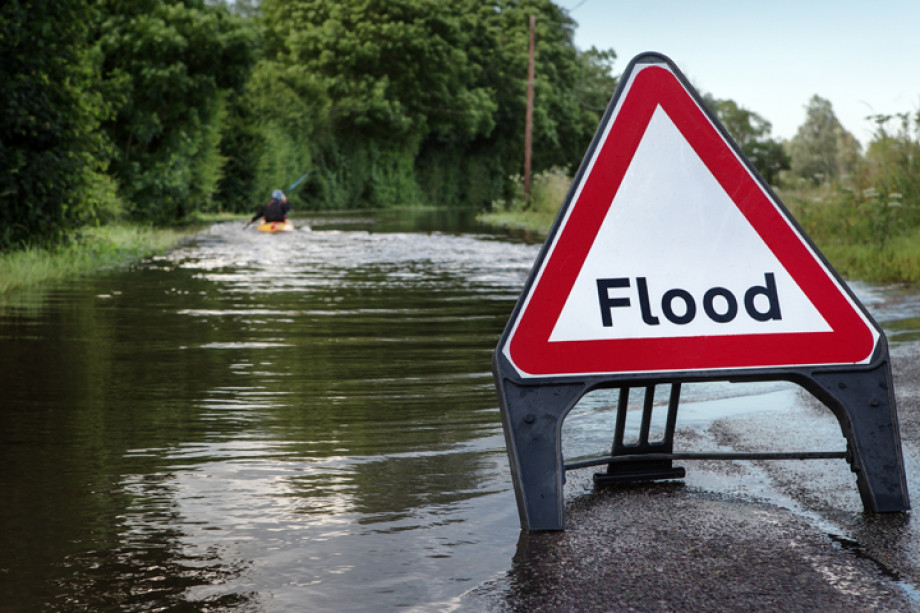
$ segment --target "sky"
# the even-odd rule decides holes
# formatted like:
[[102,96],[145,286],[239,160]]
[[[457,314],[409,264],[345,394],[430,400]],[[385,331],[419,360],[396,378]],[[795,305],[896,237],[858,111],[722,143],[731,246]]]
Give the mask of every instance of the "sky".
[[701,94],[709,93],[720,99],[730,99],[772,123],[772,138],[791,139],[805,120],[805,107],[814,94],[830,101],[837,119],[866,147],[875,129],[866,116],[920,111],[920,0],[779,0],[754,2],[749,0],[555,0],[578,23],[574,40],[577,48],[613,49],[618,55],[612,71],[619,76],[635,56],[651,50],[668,56]]

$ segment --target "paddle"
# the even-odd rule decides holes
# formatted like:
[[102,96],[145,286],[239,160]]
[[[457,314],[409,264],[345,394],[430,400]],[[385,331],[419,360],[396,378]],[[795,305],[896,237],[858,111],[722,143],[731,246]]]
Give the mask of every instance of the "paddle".
[[288,189],[287,192],[288,193],[292,192],[295,188],[301,184],[304,179],[311,173],[308,171],[291,185]]

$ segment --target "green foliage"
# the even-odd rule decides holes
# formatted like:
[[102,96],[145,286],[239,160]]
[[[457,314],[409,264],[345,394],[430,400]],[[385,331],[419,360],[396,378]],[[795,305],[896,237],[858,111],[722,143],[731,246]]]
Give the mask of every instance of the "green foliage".
[[553,168],[544,171],[533,177],[532,181],[530,202],[525,206],[529,210],[549,213],[555,215],[559,210],[564,201],[572,182],[572,178],[561,168]]
[[704,98],[705,103],[716,115],[719,120],[735,141],[741,148],[745,155],[768,183],[773,184],[778,180],[780,171],[790,167],[790,161],[779,141],[770,138],[772,127],[770,123],[757,114],[737,105],[732,99],[718,99],[708,94]]
[[[303,189],[313,208],[376,206],[423,203],[482,206],[512,188],[508,179],[522,168],[529,16],[537,15],[537,57],[533,168],[535,172],[555,166],[572,167],[578,165],[616,83],[608,71],[615,54],[594,49],[582,55],[572,43],[574,22],[550,0],[484,2],[469,0],[446,3],[435,0],[345,0],[331,4],[322,0],[265,0],[262,5],[266,34],[265,71],[288,75],[288,95],[270,98],[271,87],[252,87],[253,108],[267,109],[279,97],[282,109],[296,109],[298,96],[304,108],[296,113],[311,125],[289,126],[287,119],[271,126],[267,121],[251,139],[263,166],[273,175],[291,171],[283,160],[307,161],[315,173]],[[277,134],[282,124],[287,134]]]
[[920,282],[920,179],[920,115],[874,116],[877,128],[864,158],[859,153],[859,146],[840,126],[827,102],[815,96],[809,106],[808,119],[790,145],[794,179],[785,178],[781,194],[794,215],[836,268],[845,276],[878,281],[901,281]]
[[118,185],[115,179],[109,174],[97,173],[92,174],[91,179],[85,193],[85,198],[91,205],[92,214],[84,220],[87,224],[98,226],[122,221],[126,216],[126,206],[118,191]]
[[579,102],[582,106],[590,110],[601,113],[605,110],[617,86],[618,80],[613,74],[613,66],[617,56],[613,50],[599,50],[594,46],[579,55],[581,74],[576,85],[576,95]]
[[456,206],[481,209],[489,207],[492,200],[505,191],[508,178],[498,157],[488,150],[474,150],[470,148],[452,148],[445,146],[430,145],[415,158],[415,171],[420,191],[428,202],[438,206]]
[[578,52],[571,41],[575,22],[550,0],[461,0],[449,3],[432,0],[266,0],[260,5],[250,0],[102,0],[98,2],[11,0],[0,9],[0,98],[4,111],[0,119],[0,248],[40,237],[58,239],[79,225],[107,223],[125,217],[145,223],[166,223],[203,211],[247,211],[309,169],[312,175],[291,198],[297,209],[321,209],[430,203],[482,207],[515,188],[511,177],[521,172],[529,16],[537,16],[537,57],[533,171],[573,167],[579,163],[616,81],[611,75],[613,51]]
[[96,127],[108,108],[94,88],[94,57],[88,45],[94,9],[90,4],[74,0],[9,0],[0,6],[0,108],[0,249],[34,240],[56,240],[73,227],[96,218],[105,205],[93,188],[104,181],[106,158],[105,142]]
[[[232,163],[242,174],[228,172],[227,179],[236,180],[242,175],[250,176],[248,183],[238,189],[237,195],[244,197],[235,210],[249,210],[265,201],[273,189],[286,187],[305,172],[314,169],[314,160],[327,131],[329,102],[324,90],[313,75],[303,66],[285,63],[265,58],[258,63],[237,109],[243,113],[243,120],[237,124],[241,130],[232,132],[240,139],[233,159],[239,158],[243,163]],[[306,196],[316,187],[312,178],[290,198],[295,208],[301,208]]]
[[496,201],[493,205],[493,211],[480,217],[482,221],[498,226],[528,229],[546,235],[557,215],[571,186],[572,179],[562,168],[554,168],[540,172],[532,177],[531,193],[529,201],[524,198],[523,179],[520,175],[513,177],[512,199]]
[[227,115],[226,107],[223,96],[219,95],[213,120],[203,125],[198,138],[197,152],[189,160],[189,174],[192,179],[189,189],[189,200],[191,206],[183,208],[180,217],[188,215],[189,210],[199,210],[205,212],[218,212],[222,209],[218,200],[212,196],[219,190],[219,183],[222,178],[227,159],[221,154],[221,142],[225,119]]
[[229,10],[234,13],[244,17],[258,17],[261,13],[260,4],[260,0],[214,0],[213,4],[218,2],[228,7]]
[[815,186],[811,180],[802,178],[797,184],[787,180],[786,186],[778,191],[781,198],[804,229],[840,273],[848,277],[879,281],[920,281],[920,243],[915,242],[920,230],[920,209],[905,203],[901,194],[894,192],[882,192],[874,188],[854,189],[830,182]]
[[845,245],[837,243],[831,244],[822,251],[839,273],[849,278],[867,280],[875,282],[890,282],[920,284],[920,228],[912,228],[910,232],[895,237],[882,246],[866,244],[855,244]]
[[787,148],[791,163],[791,170],[797,175],[818,184],[854,174],[858,171],[861,149],[859,142],[842,126],[834,113],[830,102],[816,95],[811,98],[806,109],[806,120],[799,128],[795,137],[788,142]]
[[317,175],[306,187],[301,197],[309,200],[308,208],[315,209],[383,208],[387,206],[414,205],[420,202],[414,171],[415,154],[414,150],[380,141],[343,137],[323,147],[313,162]]
[[[579,87],[589,90],[598,88],[590,79],[592,73],[585,67],[598,68],[590,62],[592,56],[581,56],[573,43],[575,24],[564,11],[551,2],[536,2],[521,2],[516,11],[509,11],[510,16],[535,11],[537,15],[537,30],[535,88],[533,169],[535,173],[558,166],[572,172],[578,167],[598,126],[602,111],[588,106],[579,99]],[[601,78],[601,88],[607,84],[607,79]],[[608,99],[614,93],[612,88],[608,93]]]
[[355,130],[370,138],[386,139],[410,145],[429,133],[440,134],[458,131],[474,135],[490,129],[492,103],[486,90],[473,86],[477,68],[469,61],[465,48],[469,40],[462,15],[451,4],[433,0],[345,0],[333,3],[322,0],[289,0],[284,2],[266,1],[263,6],[267,25],[283,36],[284,54],[318,78],[334,103],[330,116],[336,130]]
[[65,279],[119,265],[171,247],[194,232],[192,228],[182,229],[171,228],[165,229],[111,224],[106,226],[88,228],[75,235],[65,244],[47,248],[28,244],[22,249],[0,254],[0,296],[17,289],[38,285],[47,281]]
[[[873,267],[879,272],[883,269],[882,262],[891,262],[897,259],[882,254],[887,253],[893,244],[903,244],[903,237],[915,235],[920,227],[920,141],[920,116],[906,114],[895,117],[876,116],[877,129],[866,155],[848,181],[827,181],[815,187],[811,177],[802,177],[803,185],[798,186],[797,193],[809,195],[795,200],[797,216],[818,244],[838,246],[876,255],[871,257],[865,255],[855,260],[862,266],[874,261]],[[893,130],[888,128],[894,119],[898,120]]]
[[135,219],[158,222],[182,217],[205,203],[216,189],[222,163],[219,147],[224,92],[244,86],[256,47],[256,31],[249,23],[220,6],[206,5],[204,1],[158,2],[151,0],[106,0],[101,4],[105,17],[101,24],[98,48],[103,58],[102,75],[105,96],[116,104],[115,114],[104,126],[115,148],[111,169],[120,182],[122,196],[130,205],[130,214]]
[[[920,112],[899,114],[894,116],[874,116],[877,128],[873,139],[866,154],[867,182],[879,192],[898,202],[913,213],[920,207]],[[893,130],[888,127],[892,122],[896,122]]]
[[[468,17],[454,5],[430,0],[401,0],[394,2],[353,0],[337,3],[309,0],[286,2],[267,0],[263,5],[269,41],[264,64],[267,71],[284,76],[288,96],[281,96],[281,108],[298,111],[283,113],[290,118],[303,118],[310,125],[295,125],[284,119],[262,131],[263,162],[275,176],[297,177],[300,173],[292,168],[313,168],[314,174],[298,196],[309,201],[310,208],[340,208],[418,203],[422,200],[414,166],[423,141],[431,139],[454,144],[466,142],[491,130],[495,105],[488,90],[475,83],[481,67],[472,62],[466,50],[470,42]],[[270,85],[252,88],[255,97],[261,92],[265,102],[254,105],[263,109],[277,100]],[[282,162],[294,158],[297,163]]]
[[257,166],[261,149],[261,137],[254,112],[249,104],[245,92],[230,92],[225,99],[226,117],[223,123],[223,131],[219,145],[221,158],[225,160],[221,176],[214,199],[221,210],[240,212],[249,211],[253,208],[254,188],[257,176]]
[[[18,245],[63,243],[76,228],[130,219],[160,223],[216,211],[252,212],[276,188],[285,188],[306,171],[312,173],[290,198],[298,211],[426,204],[510,209],[509,213],[549,227],[616,86],[613,51],[575,49],[573,19],[551,0],[262,0],[98,0],[7,0],[0,9],[0,250]],[[823,250],[835,253],[853,274],[914,277],[910,244],[920,227],[920,114],[876,116],[877,131],[864,157],[858,143],[837,121],[829,102],[816,96],[808,103],[806,120],[792,140],[783,145],[770,137],[770,122],[733,102],[708,96],[705,100],[765,179],[779,187],[795,215]],[[531,201],[521,201],[529,16],[537,17]]]
[[534,213],[541,218],[551,221],[559,211],[572,184],[572,178],[564,169],[556,167],[539,172],[532,176],[530,199],[524,197],[524,183],[522,175],[516,175],[511,178],[513,188],[510,199],[500,199],[493,202],[491,208],[498,211],[519,212],[529,211]]
[[508,178],[522,171],[528,56],[529,16],[536,16],[532,171],[536,173],[557,166],[572,170],[578,166],[596,129],[607,100],[612,96],[615,85],[608,72],[613,53],[594,50],[582,54],[574,46],[573,39],[575,23],[565,11],[548,0],[528,0],[499,2],[495,5],[471,1],[470,12],[476,15],[482,24],[471,52],[476,62],[483,67],[482,82],[495,96],[498,106],[495,116],[495,128],[487,137],[477,140],[472,149],[490,151]]

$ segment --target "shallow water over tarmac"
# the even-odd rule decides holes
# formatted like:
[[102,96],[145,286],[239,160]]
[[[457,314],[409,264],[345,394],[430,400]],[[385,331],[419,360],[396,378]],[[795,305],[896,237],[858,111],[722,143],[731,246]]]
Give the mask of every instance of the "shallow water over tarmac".
[[[176,250],[129,267],[8,297],[0,306],[0,467],[0,610],[137,611],[159,610],[306,611],[453,610],[463,594],[508,571],[518,540],[518,521],[490,367],[491,354],[540,247],[446,219],[421,215],[410,219],[358,217],[300,219],[301,231],[269,236],[235,224],[219,224]],[[701,428],[727,412],[764,412],[795,400],[787,384],[768,383],[757,386],[706,386],[692,390],[678,427]],[[610,423],[608,401],[589,398],[566,423],[566,458],[604,452]],[[920,334],[918,297],[883,300],[885,290],[858,287],[868,304],[895,304],[881,319],[893,332],[893,342]],[[743,408],[725,409],[722,400],[748,396]]]

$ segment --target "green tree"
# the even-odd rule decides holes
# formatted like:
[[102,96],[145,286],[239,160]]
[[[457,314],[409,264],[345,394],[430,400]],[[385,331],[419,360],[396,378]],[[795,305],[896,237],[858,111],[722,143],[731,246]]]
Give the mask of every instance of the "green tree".
[[158,222],[182,217],[208,202],[217,188],[223,162],[219,148],[226,93],[243,87],[255,57],[256,31],[248,21],[233,15],[223,6],[208,5],[202,0],[162,2],[155,0],[104,0],[98,47],[103,57],[102,74],[105,95],[116,104],[116,113],[104,126],[115,148],[112,167],[133,218]]
[[878,178],[888,188],[915,183],[920,187],[920,112],[889,115],[875,115],[870,118],[877,124],[872,140],[867,148],[866,157],[874,177]]
[[865,156],[867,170],[863,195],[875,197],[881,204],[890,209],[888,215],[896,215],[903,224],[902,230],[920,224],[920,112],[891,115],[877,115],[872,117],[876,123],[876,129]]
[[488,90],[476,85],[479,70],[467,53],[475,23],[455,4],[429,0],[345,0],[331,4],[322,0],[266,0],[262,7],[269,35],[265,61],[303,69],[303,78],[312,82],[305,88],[328,100],[328,133],[315,138],[312,154],[313,164],[319,171],[307,189],[319,190],[316,200],[335,206],[382,205],[419,200],[414,164],[423,142],[429,137],[450,140],[471,138],[492,130],[495,104]]
[[[536,37],[533,136],[533,169],[535,173],[558,165],[571,170],[578,166],[597,127],[604,104],[598,106],[596,98],[584,103],[579,96],[579,91],[598,89],[591,77],[597,78],[609,56],[579,54],[573,43],[575,23],[565,11],[549,0],[507,0],[496,4],[500,10],[487,6],[481,10],[488,14],[485,21],[497,36],[497,57],[490,55],[476,58],[489,71],[485,76],[496,93],[499,109],[493,140],[500,146],[506,174],[518,173],[522,169],[529,26],[529,16],[536,16]],[[612,88],[607,95],[608,101],[613,92]]]
[[245,17],[258,17],[261,13],[260,0],[216,0],[212,3],[219,3],[228,7],[232,12]]
[[581,105],[590,110],[599,113],[604,112],[618,84],[618,78],[613,75],[613,68],[617,55],[613,50],[600,50],[595,47],[592,47],[586,51],[578,53],[581,64],[581,73],[575,88],[577,98]]
[[108,200],[104,193],[107,188],[105,142],[97,128],[107,109],[94,86],[95,63],[89,42],[95,12],[92,4],[76,0],[9,0],[0,5],[0,170],[0,250],[31,240],[56,239],[74,227],[99,216]]
[[834,113],[830,102],[816,95],[811,98],[806,108],[806,118],[794,137],[786,144],[791,163],[791,169],[795,174],[818,184],[832,181],[846,175],[856,172],[861,158],[861,147],[858,141],[842,126]]
[[772,128],[771,123],[759,115],[740,106],[735,101],[728,99],[718,99],[706,93],[704,100],[747,157],[768,183],[776,183],[780,170],[790,168],[790,160],[783,148],[782,143],[770,137]]
[[[304,103],[317,113],[317,124],[305,132],[289,131],[271,145],[309,158],[316,172],[304,189],[322,206],[380,206],[402,202],[428,201],[478,205],[496,198],[522,168],[529,16],[537,17],[536,108],[534,122],[534,172],[555,166],[575,167],[581,159],[613,89],[609,69],[613,52],[579,53],[572,43],[574,24],[565,11],[548,0],[459,0],[449,3],[432,0],[344,0],[335,4],[319,0],[265,0],[262,5],[266,29],[266,66],[301,68],[303,83],[295,85],[295,73],[288,69],[290,92],[307,91],[323,104]],[[260,146],[267,146],[273,129],[260,130]],[[308,136],[310,145],[288,143],[289,138],[299,143]]]
[[[472,85],[477,72],[464,50],[469,40],[461,15],[447,3],[436,0],[344,0],[333,3],[322,0],[293,0],[285,2],[267,1],[263,7],[269,25],[286,34],[285,46],[293,61],[321,79],[333,102],[331,118],[337,129],[356,130],[370,137],[380,137],[412,144],[428,134],[462,130],[475,135],[491,128],[489,92]],[[294,21],[294,12],[308,18]],[[279,26],[279,17],[286,23]]]
[[[316,176],[315,161],[329,140],[329,100],[322,85],[305,66],[264,59],[257,65],[243,99],[245,118],[241,125],[248,131],[249,150],[243,153],[249,167],[239,169],[243,173],[253,173],[248,191],[238,192],[246,195],[248,207],[266,200],[272,189],[284,187],[309,169]],[[301,208],[300,199],[314,208],[326,208],[316,204],[338,204],[334,198],[317,196],[317,190],[325,191],[324,177],[319,176],[290,196],[296,208]],[[233,178],[233,173],[228,173],[228,178]]]
[[[490,92],[495,103],[493,118],[494,129],[468,143],[428,141],[422,159],[429,169],[441,160],[441,175],[455,169],[460,178],[473,178],[460,199],[474,205],[502,196],[509,202],[514,192],[514,176],[522,173],[524,156],[524,136],[530,15],[536,17],[536,34],[532,169],[535,174],[556,167],[571,171],[578,166],[596,129],[603,111],[615,88],[616,80],[609,73],[615,53],[593,49],[581,54],[573,44],[575,23],[564,10],[548,0],[510,0],[487,2],[469,0],[463,10],[471,18],[469,58],[479,69],[478,84]],[[488,194],[475,189],[489,185]]]

